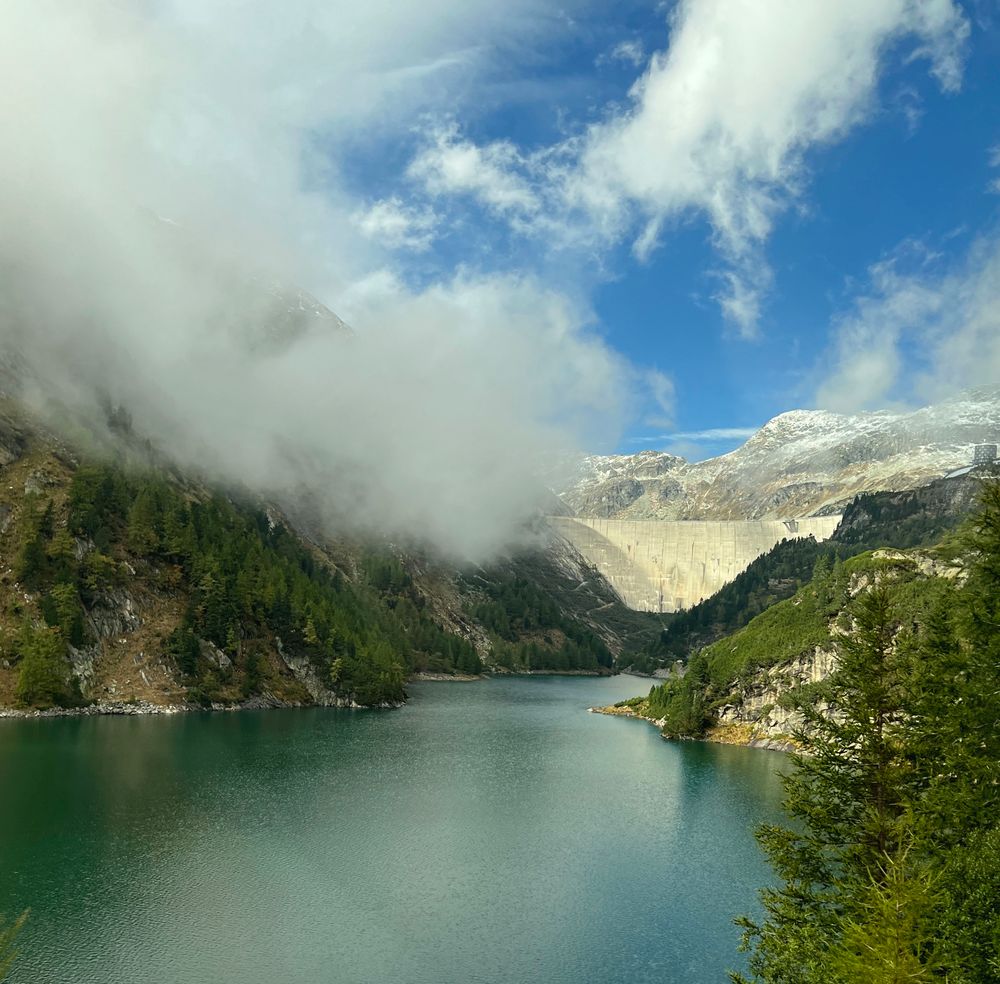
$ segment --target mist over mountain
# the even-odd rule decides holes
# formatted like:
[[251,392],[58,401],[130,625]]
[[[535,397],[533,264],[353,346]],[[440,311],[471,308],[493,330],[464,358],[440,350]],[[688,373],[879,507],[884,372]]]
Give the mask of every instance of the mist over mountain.
[[[460,270],[450,281],[413,290],[381,271],[382,256],[345,232],[346,217],[310,186],[308,145],[319,123],[305,108],[260,103],[250,121],[239,108],[245,66],[224,48],[203,49],[182,33],[193,26],[178,15],[98,0],[81,5],[18,1],[6,6],[0,57],[4,90],[19,95],[0,106],[0,125],[11,137],[0,163],[0,356],[7,370],[4,388],[48,415],[102,429],[108,405],[125,408],[137,432],[174,460],[223,483],[240,483],[285,502],[306,491],[329,527],[413,537],[460,558],[482,559],[518,538],[539,494],[527,465],[556,449],[579,447],[615,428],[631,370],[585,327],[586,315],[527,276],[483,279]],[[327,298],[352,293],[353,333],[313,294],[290,285],[305,283]]]

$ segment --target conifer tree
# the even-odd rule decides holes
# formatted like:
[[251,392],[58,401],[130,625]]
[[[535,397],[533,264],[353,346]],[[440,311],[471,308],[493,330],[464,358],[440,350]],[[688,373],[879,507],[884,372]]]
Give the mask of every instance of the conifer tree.
[[829,984],[927,984],[940,979],[941,961],[936,949],[938,931],[935,908],[939,905],[941,894],[929,869],[914,859],[909,832],[905,830],[900,845],[880,862],[867,885],[863,885],[839,924],[839,941],[833,947],[826,965]]
[[959,984],[1000,984],[1000,813],[1000,483],[994,480],[984,483],[981,511],[976,514],[965,546],[970,558],[965,585],[944,598],[929,620],[921,642],[923,682],[914,715],[917,743],[927,780],[919,804],[926,852],[940,871],[947,900],[939,916],[941,945],[951,968],[950,980]]
[[45,628],[37,629],[25,624],[19,645],[21,659],[16,692],[17,700],[25,706],[42,707],[63,706],[72,702],[70,691],[67,680],[66,647],[60,628]]
[[831,682],[834,716],[803,706],[808,726],[800,735],[805,754],[795,758],[795,771],[785,778],[785,811],[798,823],[795,829],[766,824],[757,834],[783,884],[761,893],[767,915],[762,924],[742,919],[745,947],[752,950],[749,967],[757,979],[776,984],[828,984],[829,958],[840,945],[845,915],[865,895],[898,837],[905,813],[910,772],[901,737],[907,698],[906,659],[895,642],[899,624],[886,583],[877,583],[862,592],[853,608],[854,625],[839,647],[839,667]]
[[759,835],[782,883],[762,894],[767,917],[759,924],[742,919],[753,978],[771,984],[865,984],[943,980],[951,984],[1000,984],[1000,663],[1000,483],[985,484],[981,507],[965,544],[966,578],[935,579],[921,590],[921,609],[895,613],[888,580],[869,589],[853,604],[854,623],[840,646],[840,667],[830,682],[834,715],[807,710],[808,729],[801,734],[806,752],[786,781],[786,808],[797,823],[794,829],[766,826]]
[[153,488],[143,487],[137,496],[128,513],[128,529],[127,540],[129,549],[140,555],[147,555],[156,550],[160,543],[160,539],[156,526],[159,516],[158,504]]

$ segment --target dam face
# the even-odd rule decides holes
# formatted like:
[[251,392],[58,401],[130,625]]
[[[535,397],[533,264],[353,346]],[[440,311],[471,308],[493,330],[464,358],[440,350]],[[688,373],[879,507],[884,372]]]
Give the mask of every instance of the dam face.
[[750,563],[782,540],[813,536],[817,541],[829,538],[841,520],[840,515],[793,520],[729,521],[636,521],[590,518],[549,517],[549,524],[597,568],[631,609],[655,612],[672,612],[686,609],[711,596],[748,567]]

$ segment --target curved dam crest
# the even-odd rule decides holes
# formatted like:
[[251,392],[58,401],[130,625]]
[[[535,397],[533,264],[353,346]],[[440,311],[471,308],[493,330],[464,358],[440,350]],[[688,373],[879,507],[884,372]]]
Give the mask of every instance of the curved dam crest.
[[627,606],[636,610],[667,613],[687,609],[709,597],[782,540],[813,536],[818,542],[830,537],[842,518],[838,515],[800,519],[740,521],[643,521],[549,516],[551,527],[573,545],[605,577]]

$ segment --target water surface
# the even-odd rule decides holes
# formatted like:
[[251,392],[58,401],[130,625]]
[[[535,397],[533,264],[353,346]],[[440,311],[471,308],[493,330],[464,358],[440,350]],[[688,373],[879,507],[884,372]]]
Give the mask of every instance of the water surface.
[[642,680],[545,677],[412,685],[410,705],[398,711],[361,713],[320,709],[185,715],[169,718],[86,718],[0,722],[0,913],[32,908],[14,984],[190,984],[226,982],[245,984],[588,984],[722,984],[727,968],[740,965],[732,916],[755,908],[755,890],[769,875],[750,832],[754,823],[777,816],[781,755],[732,747],[665,742],[644,723],[587,714],[585,709],[645,690]]

